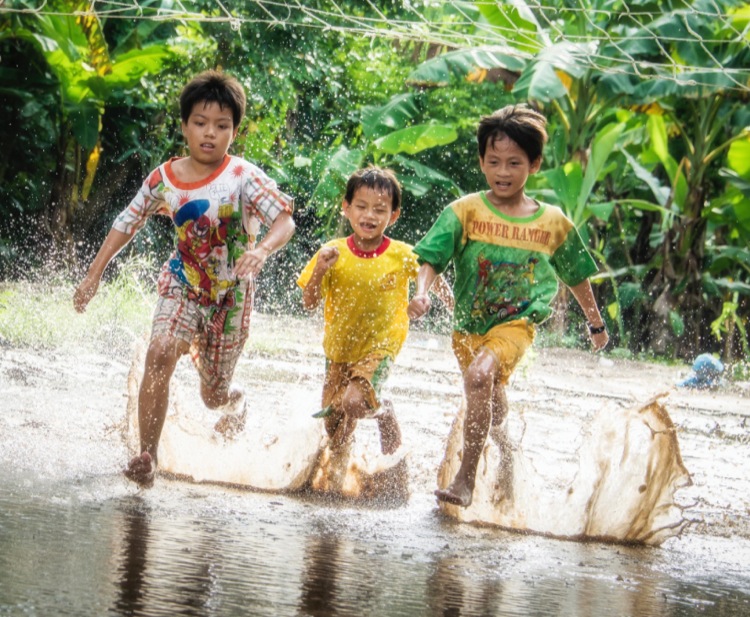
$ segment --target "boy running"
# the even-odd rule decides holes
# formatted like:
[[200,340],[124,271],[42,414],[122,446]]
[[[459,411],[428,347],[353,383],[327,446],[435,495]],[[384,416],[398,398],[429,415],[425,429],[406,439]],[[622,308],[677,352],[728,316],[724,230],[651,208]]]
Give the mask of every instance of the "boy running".
[[416,277],[419,266],[410,246],[385,235],[386,228],[395,223],[400,214],[401,187],[391,170],[370,167],[356,172],[349,178],[342,206],[353,232],[349,237],[332,240],[323,246],[306,265],[296,282],[303,288],[303,303],[306,309],[313,310],[324,300],[325,327],[323,345],[326,358],[326,374],[323,388],[322,411],[315,417],[323,417],[332,448],[344,447],[351,442],[357,421],[363,418],[375,418],[378,423],[383,454],[393,454],[401,444],[400,430],[390,400],[380,400],[380,392],[392,365],[407,337],[410,322],[407,313],[409,282]]
[[463,375],[466,406],[463,453],[460,468],[450,486],[434,492],[439,500],[465,507],[471,505],[477,467],[490,428],[500,429],[508,410],[505,387],[513,370],[533,341],[537,324],[542,323],[552,312],[551,303],[557,292],[559,279],[568,286],[585,315],[593,348],[597,351],[607,346],[608,335],[594,298],[588,277],[597,272],[597,268],[573,224],[559,208],[535,201],[526,195],[524,189],[528,177],[540,170],[543,147],[547,139],[546,120],[541,114],[523,105],[505,107],[481,119],[477,134],[480,167],[489,185],[489,190],[465,196],[449,205],[415,248],[421,265],[415,294],[407,312],[413,320],[423,316],[431,307],[427,293],[435,278],[453,260],[456,274],[454,288],[456,304],[452,345]]
[[[277,190],[276,184],[257,167],[227,152],[235,137],[245,111],[246,95],[239,81],[217,71],[205,71],[186,85],[180,96],[181,127],[190,155],[171,159],[151,172],[129,206],[120,213],[75,293],[73,306],[81,313],[96,293],[104,268],[124,248],[152,214],[168,215],[175,225],[175,250],[162,268],[158,281],[158,297],[138,403],[141,454],[130,461],[124,473],[128,478],[142,486],[152,485],[156,468],[158,445],[168,406],[169,384],[179,358],[189,352],[201,377],[201,397],[208,408],[226,412],[214,428],[226,436],[244,427],[245,399],[242,389],[231,384],[235,367],[248,336],[255,280],[269,256],[287,243],[295,231],[291,215],[294,200]],[[264,239],[256,245],[261,223],[268,227]]]

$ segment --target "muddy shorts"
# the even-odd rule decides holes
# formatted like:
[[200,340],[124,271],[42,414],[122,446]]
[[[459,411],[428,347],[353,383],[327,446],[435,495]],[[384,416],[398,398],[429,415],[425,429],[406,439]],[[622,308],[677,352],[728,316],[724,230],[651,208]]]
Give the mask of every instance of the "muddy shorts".
[[363,397],[374,414],[380,407],[380,395],[383,384],[387,381],[393,362],[392,358],[378,354],[372,354],[354,363],[337,363],[326,360],[326,374],[323,388],[322,403],[323,410],[313,417],[326,417],[340,409],[346,390],[350,383],[356,383],[361,390]]
[[452,347],[462,373],[465,373],[470,364],[483,348],[494,356],[500,368],[500,382],[506,384],[515,368],[527,349],[531,346],[535,337],[535,326],[524,319],[520,319],[495,326],[483,335],[465,333],[454,331],[452,339]]
[[161,290],[154,313],[151,338],[164,335],[190,343],[190,354],[204,386],[217,391],[229,388],[238,361],[248,337],[253,298],[251,284],[243,280],[233,292],[228,294],[223,304],[205,306],[188,297],[185,288],[180,285],[173,285]]

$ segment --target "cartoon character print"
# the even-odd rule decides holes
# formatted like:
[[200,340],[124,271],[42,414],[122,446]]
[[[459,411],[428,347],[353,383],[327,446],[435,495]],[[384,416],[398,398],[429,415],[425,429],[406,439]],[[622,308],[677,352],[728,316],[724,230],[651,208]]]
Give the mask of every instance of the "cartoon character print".
[[[236,320],[236,316],[238,311],[242,310],[242,304],[244,301],[244,294],[239,288],[233,287],[227,291],[222,300],[220,305],[215,307],[214,312],[219,311],[217,318],[212,314],[209,320],[209,328],[213,330],[217,335],[228,335],[233,334],[237,331]],[[250,324],[245,320],[245,329]]]
[[494,264],[481,253],[478,258],[478,274],[476,290],[474,296],[471,313],[472,318],[483,321],[489,319],[502,321],[522,312],[529,306],[531,291],[534,281],[534,270],[539,259],[531,257],[526,263],[499,262]]
[[[160,168],[156,168],[148,177],[145,183],[148,188],[148,193],[139,192],[135,199],[137,206],[139,212],[150,212],[152,205],[155,200],[155,196],[163,195],[167,190],[165,186]],[[169,213],[166,207],[162,205],[157,212],[168,215]],[[138,224],[138,228],[142,227],[145,222],[145,215],[142,221]]]
[[220,283],[219,270],[225,262],[225,255],[227,251],[227,241],[235,214],[231,203],[219,207],[217,219],[213,219],[210,210],[210,201],[205,199],[196,199],[182,203],[174,215],[174,222],[176,229],[176,252],[170,263],[170,270],[188,288],[190,296],[204,304],[215,303],[227,286]]
[[163,178],[160,167],[157,167],[150,175],[147,180],[147,185],[153,195],[156,192],[163,192],[164,187]]

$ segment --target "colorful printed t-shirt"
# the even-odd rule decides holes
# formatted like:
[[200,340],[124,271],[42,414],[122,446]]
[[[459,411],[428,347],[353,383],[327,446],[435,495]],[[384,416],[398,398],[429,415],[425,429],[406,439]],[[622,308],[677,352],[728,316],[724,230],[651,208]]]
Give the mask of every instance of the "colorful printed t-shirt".
[[[355,247],[352,236],[329,241],[324,247],[335,246],[339,252],[338,260],[324,275],[321,286],[321,293],[324,299],[324,315],[325,327],[323,347],[327,358],[332,362],[355,363],[369,354],[378,353],[395,358],[406,339],[410,322],[406,311],[409,299],[409,281],[415,279],[419,267],[411,246],[404,243],[386,238],[377,250],[365,253]],[[297,282],[303,289],[308,284],[317,262],[319,251],[313,257],[300,274]]]
[[176,284],[182,286],[190,298],[204,305],[221,304],[234,298],[224,298],[229,294],[233,295],[238,282],[232,272],[236,259],[255,244],[261,222],[269,227],[281,212],[292,213],[293,199],[277,190],[276,183],[254,165],[238,157],[226,156],[221,166],[212,174],[199,182],[187,183],[179,181],[172,171],[173,158],[151,172],[130,204],[115,220],[113,228],[130,235],[135,234],[152,214],[161,214],[171,217],[175,227],[175,249],[162,269],[158,284],[161,295]]
[[452,258],[455,269],[454,294],[455,298],[454,329],[465,333],[484,334],[494,326],[514,319],[527,318],[533,323],[541,323],[552,313],[550,305],[558,289],[557,277],[569,286],[575,286],[596,272],[597,268],[574,225],[559,208],[543,203],[531,217],[511,218],[497,210],[481,192],[456,200],[444,210],[426,235],[415,247],[420,263],[430,263],[438,273],[443,272]]

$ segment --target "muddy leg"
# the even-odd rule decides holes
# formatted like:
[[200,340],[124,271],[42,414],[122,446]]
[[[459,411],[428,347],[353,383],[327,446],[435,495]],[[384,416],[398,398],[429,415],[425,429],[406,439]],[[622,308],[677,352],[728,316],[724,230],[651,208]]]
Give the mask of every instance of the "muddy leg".
[[337,492],[342,490],[354,441],[354,431],[357,421],[347,416],[339,409],[334,408],[333,412],[325,418],[325,427],[329,438],[328,447],[330,456],[327,475],[329,491]]
[[338,407],[332,406],[330,414],[324,417],[324,426],[329,439],[329,446],[332,452],[337,452],[343,448],[345,448],[354,441],[354,431],[357,423],[356,419],[349,417]]
[[138,409],[141,454],[130,460],[124,473],[127,478],[145,487],[152,486],[157,463],[158,444],[166,416],[169,397],[169,383],[180,356],[187,352],[188,344],[171,337],[162,336],[152,339],[147,352],[143,379],[139,393]]
[[381,411],[376,417],[380,434],[381,448],[382,454],[389,455],[397,451],[401,444],[401,432],[390,400],[383,400],[381,406]]
[[492,407],[492,419],[489,436],[497,447],[500,455],[500,464],[497,474],[497,481],[494,501],[498,502],[512,495],[513,465],[512,448],[507,433],[507,427],[508,405],[505,387],[500,381],[499,374],[494,387]]
[[463,435],[464,439],[461,465],[454,479],[446,489],[439,489],[434,492],[439,500],[464,507],[471,505],[477,468],[491,423],[494,384],[499,368],[493,355],[486,351],[481,350],[464,374],[464,386],[466,398],[466,414]]

